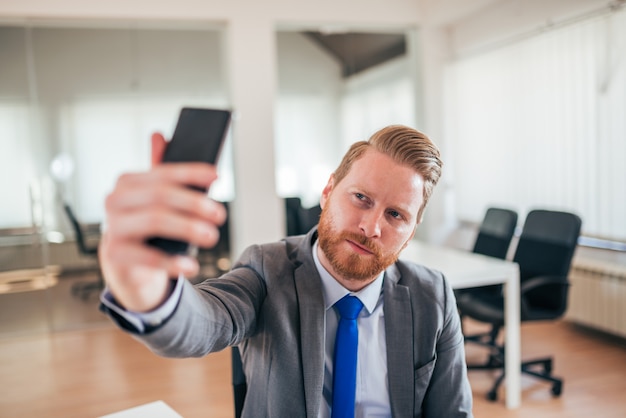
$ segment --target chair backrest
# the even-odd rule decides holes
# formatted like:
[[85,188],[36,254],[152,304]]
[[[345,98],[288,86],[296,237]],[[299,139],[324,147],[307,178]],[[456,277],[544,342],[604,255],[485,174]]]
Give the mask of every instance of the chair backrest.
[[305,234],[309,232],[309,230],[319,223],[321,212],[321,207],[319,204],[309,208],[303,209],[303,213],[301,217],[301,221],[300,225],[302,234]]
[[[577,215],[571,213],[545,210],[532,210],[527,214],[515,253],[514,260],[520,266],[520,278],[521,282],[540,276],[551,276],[561,278],[563,283],[567,283],[567,278],[580,233],[582,221]],[[554,285],[555,292],[551,293],[549,286],[536,291],[530,292],[525,295],[527,302],[536,307],[544,307],[548,309],[565,309],[562,295],[555,289],[562,289],[562,286]]]
[[218,242],[213,249],[216,253],[221,254],[229,254],[231,249],[230,232],[230,219],[229,219],[231,211],[230,204],[229,202],[221,202],[223,205],[227,213],[227,217],[226,220],[219,228],[220,237]]
[[77,245],[79,250],[82,254],[89,255],[97,255],[97,246],[88,246],[81,226],[69,204],[65,203],[64,205],[64,209],[73,228],[75,235]]
[[518,216],[516,212],[508,209],[498,208],[489,208],[486,212],[482,222],[474,245],[473,252],[498,258],[505,259],[513,236],[516,228]]
[[571,213],[545,210],[533,210],[528,213],[519,240],[513,260],[518,263],[520,267],[521,280],[543,275],[562,276],[567,276],[578,240],[582,221],[577,215]]
[[304,208],[301,203],[301,199],[297,197],[290,197],[285,199],[286,221],[286,226],[287,236],[306,234],[310,229],[318,223],[321,212],[321,206],[317,205],[310,208]]
[[300,198],[296,197],[289,197],[285,199],[286,223],[286,230],[287,236],[300,235],[300,225],[301,211],[302,207]]

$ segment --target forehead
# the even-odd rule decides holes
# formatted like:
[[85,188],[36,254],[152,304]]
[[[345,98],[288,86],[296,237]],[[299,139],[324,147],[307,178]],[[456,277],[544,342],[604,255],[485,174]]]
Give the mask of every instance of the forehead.
[[342,182],[345,187],[352,187],[359,188],[373,198],[384,199],[388,204],[417,212],[423,203],[423,196],[424,184],[423,177],[412,168],[398,163],[386,155],[374,150],[367,150],[362,157],[356,160]]

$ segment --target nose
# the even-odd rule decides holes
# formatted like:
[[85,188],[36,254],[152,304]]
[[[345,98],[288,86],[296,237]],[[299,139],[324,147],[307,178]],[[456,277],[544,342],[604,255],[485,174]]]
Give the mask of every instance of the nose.
[[372,238],[373,237],[379,237],[381,232],[381,220],[383,214],[378,211],[374,210],[368,210],[363,212],[360,222],[359,227],[366,237]]

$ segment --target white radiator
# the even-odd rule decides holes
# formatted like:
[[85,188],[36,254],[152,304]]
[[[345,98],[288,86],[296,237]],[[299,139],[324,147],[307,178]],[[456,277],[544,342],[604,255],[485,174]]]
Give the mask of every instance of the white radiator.
[[602,261],[586,259],[579,259],[574,261],[569,278],[572,285],[569,294],[569,305],[566,318],[574,322],[601,330],[622,337],[626,337],[626,266]]

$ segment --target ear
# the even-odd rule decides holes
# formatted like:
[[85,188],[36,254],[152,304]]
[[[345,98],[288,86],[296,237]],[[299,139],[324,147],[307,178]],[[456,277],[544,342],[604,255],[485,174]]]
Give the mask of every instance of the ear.
[[330,196],[331,193],[334,187],[334,174],[331,174],[327,183],[322,192],[322,194],[320,200],[320,205],[323,209],[325,205]]

